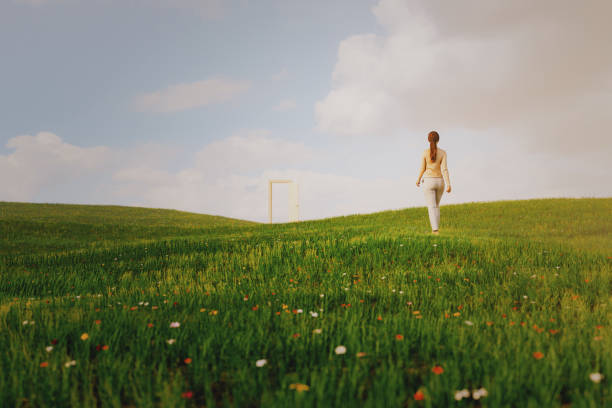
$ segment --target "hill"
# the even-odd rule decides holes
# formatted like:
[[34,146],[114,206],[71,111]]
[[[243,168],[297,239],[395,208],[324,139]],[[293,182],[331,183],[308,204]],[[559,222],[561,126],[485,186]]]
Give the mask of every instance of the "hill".
[[550,199],[443,205],[440,236],[430,235],[426,208],[413,208],[303,222],[271,225],[159,210],[88,206],[53,206],[2,202],[0,233],[0,406],[415,406],[492,406],[497,407],[550,406],[612,406],[612,304],[611,211],[612,199]]

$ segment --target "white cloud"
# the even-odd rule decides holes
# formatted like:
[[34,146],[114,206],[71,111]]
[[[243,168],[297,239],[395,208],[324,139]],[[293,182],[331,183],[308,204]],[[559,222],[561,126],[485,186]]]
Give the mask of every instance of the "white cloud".
[[36,136],[24,135],[14,137],[8,140],[6,147],[15,151],[7,155],[0,155],[0,199],[10,201],[24,201],[31,200],[44,185],[60,185],[92,172],[106,163],[109,158],[110,150],[105,147],[82,148],[64,142],[55,134],[48,132],[40,132]]
[[443,1],[382,0],[372,9],[379,23],[387,29],[387,35],[365,34],[351,36],[340,43],[337,62],[332,75],[333,86],[327,96],[314,105],[318,130],[343,135],[387,135],[406,131],[424,134],[433,128],[477,130],[492,129],[505,131],[504,137],[514,139],[530,148],[570,154],[589,153],[595,145],[611,154],[608,129],[612,128],[610,80],[612,69],[612,53],[608,52],[612,29],[607,17],[612,14],[612,2],[594,1],[587,7],[580,2],[562,1],[471,1],[451,3]]
[[143,94],[136,97],[133,104],[135,109],[139,111],[164,112],[172,112],[195,108],[212,104],[225,102],[230,100],[238,95],[247,91],[251,85],[250,81],[244,80],[236,80],[220,77],[189,83],[184,83],[170,86],[163,90]]
[[294,99],[283,99],[275,106],[271,109],[278,111],[285,111],[293,109],[296,107],[296,103]]

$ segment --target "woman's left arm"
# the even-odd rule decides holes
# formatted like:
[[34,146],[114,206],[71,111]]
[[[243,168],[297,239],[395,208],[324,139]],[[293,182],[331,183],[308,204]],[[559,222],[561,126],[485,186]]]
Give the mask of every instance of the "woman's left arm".
[[419,187],[422,175],[424,174],[426,167],[426,160],[424,154],[423,154],[421,158],[421,166],[420,168],[418,177],[416,182],[416,186]]

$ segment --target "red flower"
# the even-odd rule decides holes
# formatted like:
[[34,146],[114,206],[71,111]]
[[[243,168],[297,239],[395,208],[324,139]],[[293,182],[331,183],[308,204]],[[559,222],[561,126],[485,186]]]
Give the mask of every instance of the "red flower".
[[40,365],[40,367],[44,367],[43,368],[48,366],[49,363],[45,361],[46,362],[41,362]]
[[58,340],[57,339],[53,339],[52,341],[51,339],[51,344],[53,344],[54,345],[58,343]]
[[432,368],[432,372],[437,375],[439,375],[443,373],[444,371],[443,367],[438,365],[437,365]]
[[404,339],[404,336],[401,334],[396,334],[395,339],[399,341]]
[[191,391],[186,391],[181,394],[181,397],[184,398],[189,399],[193,397],[193,392]]
[[419,401],[424,400],[425,398],[425,396],[423,392],[419,390],[419,391],[416,392],[413,397],[414,397],[414,400]]
[[537,351],[532,354],[534,358],[538,360],[543,358],[544,356],[545,355],[541,352]]
[[188,357],[189,358],[185,358],[184,361],[185,364],[191,364],[192,360],[192,359]]

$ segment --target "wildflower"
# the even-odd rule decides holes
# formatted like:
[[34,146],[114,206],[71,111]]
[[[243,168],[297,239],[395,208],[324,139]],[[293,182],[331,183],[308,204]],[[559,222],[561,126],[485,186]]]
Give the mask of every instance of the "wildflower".
[[382,319],[382,316],[378,315],[380,316],[377,316],[377,320],[382,321],[383,317]]
[[347,350],[345,346],[341,345],[337,346],[334,350],[336,354],[340,355],[345,354]]
[[170,328],[176,328],[180,327],[180,323],[178,322],[171,322],[170,324]]
[[317,328],[313,330],[313,333],[316,334],[320,334],[322,333],[322,329],[318,328]]
[[401,334],[396,334],[395,337],[396,340],[400,341],[404,339],[404,336]]
[[193,392],[191,391],[188,391],[181,393],[181,397],[187,399],[189,399],[193,397]]
[[172,338],[165,341],[167,342],[167,343],[171,345],[175,343],[176,340]]
[[420,401],[425,399],[425,396],[423,392],[419,390],[414,394],[413,398],[417,401]]
[[481,397],[485,397],[488,396],[488,393],[486,389],[484,388],[480,388],[480,389],[472,391],[472,395],[473,399],[477,400],[481,398]]
[[257,368],[258,367],[262,367],[266,365],[267,364],[267,360],[265,359],[259,359],[261,360],[257,360],[255,364]]
[[439,375],[443,373],[444,371],[443,367],[438,365],[437,365],[432,368],[432,372],[437,375]]
[[297,313],[300,314],[298,313],[303,313],[303,310],[301,309],[297,309]]
[[544,356],[545,355],[541,352],[537,351],[532,354],[534,358],[538,360],[543,358]]
[[44,361],[45,362],[42,362],[38,365],[42,368],[46,367],[48,366],[48,362]]
[[79,337],[82,338],[80,339],[84,341],[88,339],[89,337],[88,333],[84,333]]
[[468,320],[467,319],[464,323],[469,326],[473,326],[474,324],[474,323]]
[[96,320],[93,322],[97,325],[100,325],[101,324],[101,320]]
[[298,383],[294,383],[289,385],[289,388],[295,390],[299,392],[307,391],[309,390],[309,386],[305,384]]
[[184,363],[186,364],[190,364],[192,363],[192,359],[188,357],[184,359]]
[[148,323],[147,326],[149,328],[151,328],[155,325],[152,323]]
[[464,398],[469,398],[470,394],[470,393],[467,389],[463,389],[463,390],[456,391],[454,395],[455,400],[459,401],[463,399]]
[[597,372],[595,373],[593,373],[589,374],[589,376],[590,380],[596,383],[599,383],[604,377],[601,373]]
[[300,337],[300,334],[299,333],[295,333],[291,336],[294,338],[296,338]]
[[320,296],[322,299],[325,295],[324,294],[320,294]]
[[44,349],[48,352],[51,352],[53,350],[53,346],[48,346]]
[[364,352],[358,352],[357,354],[356,352],[356,357],[361,358],[366,356],[367,354]]
[[107,345],[103,345],[102,348],[103,351],[105,351],[109,349],[109,346]]
[[318,317],[318,313],[316,312],[311,311],[310,314],[313,318],[314,318]]
[[70,360],[72,361],[69,361],[64,364],[66,368],[67,367],[74,366],[76,365],[76,361],[74,360]]

